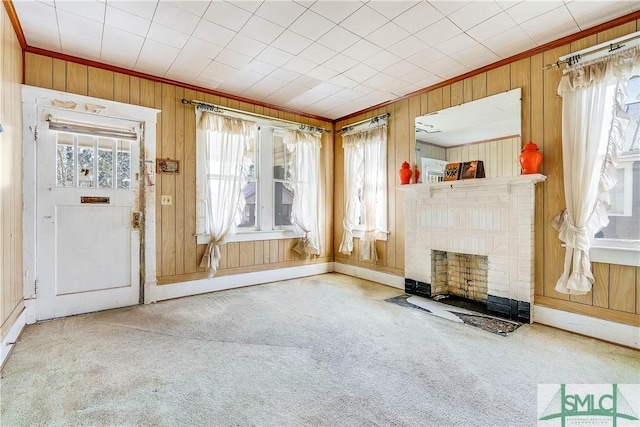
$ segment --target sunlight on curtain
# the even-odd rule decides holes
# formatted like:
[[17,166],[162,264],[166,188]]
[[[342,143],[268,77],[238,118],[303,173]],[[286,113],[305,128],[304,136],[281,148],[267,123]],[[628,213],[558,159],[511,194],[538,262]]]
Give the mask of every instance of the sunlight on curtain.
[[610,56],[565,69],[557,91],[563,98],[562,127],[563,168],[566,209],[553,220],[552,224],[559,232],[559,238],[566,246],[564,270],[556,285],[556,291],[567,294],[581,295],[590,291],[594,280],[590,264],[589,253],[595,234],[609,223],[607,212],[610,206],[608,192],[615,184],[615,170],[619,154],[624,141],[624,131],[628,122],[624,107],[629,79],[640,71],[640,51],[637,47]]
[[319,226],[320,162],[321,136],[316,133],[309,133],[296,130],[286,130],[284,138],[284,143],[291,154],[290,160],[294,190],[294,196],[291,217],[294,227],[294,231],[305,235],[296,246],[294,250],[304,256],[320,254],[321,250]]
[[[345,254],[351,254],[353,247],[353,228],[357,224],[358,212],[362,212],[364,228],[362,259],[366,261],[376,262],[378,258],[375,245],[376,236],[381,232],[386,231],[381,229],[380,212],[381,203],[379,199],[384,195],[383,182],[380,177],[387,173],[380,170],[385,153],[387,134],[387,126],[385,124],[374,128],[343,135],[343,146],[345,153],[345,187],[346,191],[345,214],[343,221],[344,232],[339,251]],[[362,211],[359,207],[361,202]]]
[[199,266],[210,270],[210,275],[214,275],[218,268],[221,257],[220,246],[225,243],[226,238],[235,232],[235,228],[241,221],[244,208],[244,200],[241,193],[247,174],[245,156],[249,142],[255,138],[257,129],[256,123],[239,119],[203,112],[198,128],[206,130],[205,158],[207,179],[206,184],[206,202],[207,232],[212,236]]

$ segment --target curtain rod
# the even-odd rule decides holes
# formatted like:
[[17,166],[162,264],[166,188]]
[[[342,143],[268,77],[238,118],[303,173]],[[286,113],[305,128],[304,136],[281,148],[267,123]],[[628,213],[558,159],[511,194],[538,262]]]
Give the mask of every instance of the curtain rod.
[[390,113],[387,113],[374,117],[370,119],[366,119],[349,125],[344,126],[336,132],[347,132],[352,130],[357,126],[367,123],[370,125],[378,123],[380,120],[384,120],[390,116]]
[[333,131],[320,127],[314,126],[272,117],[255,113],[248,112],[227,107],[222,107],[217,105],[195,100],[188,100],[184,98],[180,101],[184,104],[190,104],[202,109],[208,111],[220,114],[224,114],[226,112],[230,112],[242,115],[255,117],[289,124],[295,126],[297,130],[316,132],[325,132],[330,133]]
[[[556,67],[560,67],[560,65],[565,64],[572,66],[578,64],[580,60],[587,59],[589,56],[598,54],[603,52],[610,53],[623,48],[627,45],[622,43],[628,43],[632,41],[640,39],[640,32],[636,32],[589,48],[587,48],[568,55],[561,56],[555,63],[547,64],[543,67],[544,71]],[[632,45],[629,48],[639,43],[637,42]]]

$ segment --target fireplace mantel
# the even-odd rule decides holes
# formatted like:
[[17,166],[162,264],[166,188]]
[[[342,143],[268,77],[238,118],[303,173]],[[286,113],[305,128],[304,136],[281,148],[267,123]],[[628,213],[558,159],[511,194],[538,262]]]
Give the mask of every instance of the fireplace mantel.
[[429,297],[433,296],[431,287],[432,275],[431,250],[488,257],[488,297],[487,304],[489,309],[516,320],[529,322],[532,317],[534,282],[534,244],[535,184],[545,180],[546,176],[539,174],[473,179],[432,183],[403,185],[395,188],[405,193],[405,275],[407,292]]

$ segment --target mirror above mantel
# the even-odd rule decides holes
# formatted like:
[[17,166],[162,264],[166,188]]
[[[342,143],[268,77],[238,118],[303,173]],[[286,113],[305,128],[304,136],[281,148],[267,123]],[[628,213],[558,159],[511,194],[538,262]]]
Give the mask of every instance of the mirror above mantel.
[[416,164],[422,171],[421,182],[429,182],[429,165],[476,160],[483,160],[487,177],[514,176],[521,174],[517,158],[521,148],[521,87],[512,90],[416,117],[415,122]]

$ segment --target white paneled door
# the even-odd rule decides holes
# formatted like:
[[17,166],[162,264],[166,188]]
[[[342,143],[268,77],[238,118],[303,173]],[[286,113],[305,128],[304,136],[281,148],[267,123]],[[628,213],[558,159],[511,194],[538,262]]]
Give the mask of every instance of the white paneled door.
[[37,320],[42,320],[137,304],[140,300],[140,230],[142,217],[139,211],[139,178],[140,148],[136,123],[102,117],[91,117],[91,123],[82,122],[83,114],[78,115],[53,109],[40,109],[38,113],[37,170],[36,246],[37,280],[36,303]]

